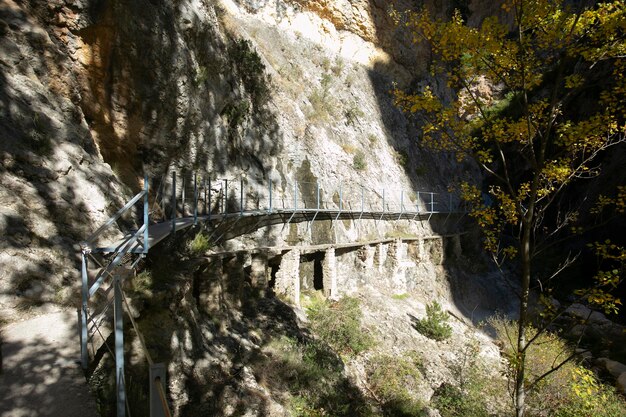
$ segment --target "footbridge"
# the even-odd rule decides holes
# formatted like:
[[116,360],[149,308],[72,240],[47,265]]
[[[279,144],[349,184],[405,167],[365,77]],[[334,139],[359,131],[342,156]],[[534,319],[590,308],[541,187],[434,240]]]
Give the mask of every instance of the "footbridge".
[[[216,179],[208,175],[201,177],[193,173],[179,176],[174,171],[155,181],[145,176],[142,189],[100,227],[80,244],[82,301],[78,312],[80,333],[81,365],[86,371],[90,365],[90,359],[95,353],[96,338],[105,339],[100,328],[113,317],[113,330],[115,337],[115,357],[117,392],[117,417],[125,416],[127,407],[124,376],[123,323],[122,319],[125,301],[122,285],[124,278],[136,270],[140,260],[148,254],[149,250],[179,231],[200,225],[209,231],[211,243],[217,243],[273,225],[307,222],[307,230],[315,221],[331,221],[331,229],[340,220],[387,222],[405,220],[419,222],[437,217],[447,221],[452,216],[462,215],[464,211],[459,208],[459,199],[451,194],[420,190],[407,190],[390,187],[375,189],[363,185],[345,184],[325,189],[319,183],[294,181],[292,186],[285,187],[272,180],[251,180],[244,177]],[[169,412],[165,395],[165,368],[163,364],[153,364],[144,345],[144,350],[150,366],[151,416],[168,416]],[[121,238],[108,243],[106,237],[115,224],[118,228],[124,224],[140,224]],[[380,239],[375,241],[347,243],[352,246],[375,244],[385,241]],[[258,250],[267,250],[261,241]],[[131,322],[139,334],[131,315]]]

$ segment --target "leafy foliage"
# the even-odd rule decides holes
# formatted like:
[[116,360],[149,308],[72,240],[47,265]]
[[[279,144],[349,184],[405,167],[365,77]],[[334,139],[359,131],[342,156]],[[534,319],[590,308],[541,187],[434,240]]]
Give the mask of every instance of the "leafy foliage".
[[299,417],[324,416],[362,416],[369,415],[369,405],[355,402],[353,397],[354,393],[348,386],[348,382],[343,374],[343,363],[324,343],[316,341],[301,342],[295,339],[287,337],[282,337],[271,342],[264,350],[268,356],[268,360],[261,372],[261,378],[266,380],[270,386],[282,385],[281,390],[285,389],[292,394],[288,404],[291,414]]
[[426,311],[427,317],[424,319],[419,319],[414,322],[415,329],[424,335],[435,340],[440,341],[447,339],[452,335],[452,329],[448,323],[447,324],[449,318],[448,313],[442,310],[440,305],[437,301],[433,301],[433,303],[426,305]]
[[365,153],[361,150],[359,150],[354,154],[353,159],[353,166],[355,170],[360,171],[366,169],[367,165],[367,163],[365,159]]
[[371,389],[382,404],[386,414],[394,416],[418,416],[423,414],[424,404],[416,398],[415,393],[418,388],[418,384],[421,379],[419,368],[421,361],[415,352],[408,352],[402,356],[380,355],[371,358],[368,363],[368,378]]
[[202,233],[198,233],[194,238],[189,244],[189,249],[192,254],[196,255],[200,255],[205,253],[212,246],[206,234]]
[[[456,11],[449,22],[432,18],[427,8],[395,15],[396,19],[412,31],[415,41],[427,44],[435,60],[430,68],[434,79],[445,80],[455,96],[450,100],[438,85],[427,85],[417,92],[395,91],[395,104],[421,122],[422,134],[421,143],[430,149],[454,153],[459,161],[471,159],[489,176],[488,197],[480,185],[466,181],[459,185],[464,199],[471,203],[471,215],[483,231],[485,247],[499,265],[508,260],[519,262],[521,295],[515,366],[515,400],[517,417],[524,415],[527,384],[525,359],[530,345],[525,332],[528,322],[528,302],[531,283],[540,277],[531,275],[534,263],[545,249],[565,238],[580,216],[576,208],[562,206],[560,196],[576,180],[598,176],[598,157],[608,149],[623,142],[626,135],[626,76],[626,4],[621,0],[573,4],[561,0],[509,0],[503,4],[503,14],[508,16],[513,24],[500,22],[497,17],[488,17],[477,27],[466,25],[460,12]],[[618,304],[604,289],[596,288],[586,292],[589,300],[613,311]],[[481,94],[480,82],[491,83],[502,95],[492,97]],[[582,96],[587,96],[585,115],[576,109]],[[605,275],[596,278],[599,282],[613,279]],[[621,203],[604,200],[619,209]],[[503,94],[508,103],[498,103]],[[594,86],[594,95],[589,94],[590,86]]]
[[[527,353],[527,369],[526,382],[529,388],[528,408],[531,415],[553,415],[562,417],[585,416],[604,416],[609,417],[626,415],[626,403],[616,394],[612,388],[601,383],[592,372],[571,360],[574,356],[572,348],[556,335],[549,332],[541,332],[530,326],[525,329],[527,340],[537,339],[529,345]],[[488,320],[501,343],[503,355],[507,358],[509,365],[509,377],[512,382],[519,357],[516,344],[518,328],[517,323],[500,317],[493,317]]]
[[345,297],[335,302],[313,302],[307,309],[308,316],[311,322],[311,327],[318,336],[338,353],[349,355],[356,355],[369,348],[372,344],[372,338],[362,330],[360,321],[362,314],[360,308],[358,299],[349,297]]
[[245,89],[250,95],[255,106],[261,106],[266,103],[269,97],[268,77],[265,73],[265,66],[260,56],[253,47],[250,41],[245,39],[238,39],[232,43],[229,49],[229,54],[232,62],[236,67],[238,73],[243,83]]

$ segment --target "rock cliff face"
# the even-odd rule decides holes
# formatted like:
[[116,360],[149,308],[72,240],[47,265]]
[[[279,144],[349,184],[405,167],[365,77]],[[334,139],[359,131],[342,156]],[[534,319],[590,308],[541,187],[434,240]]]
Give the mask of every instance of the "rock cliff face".
[[[338,205],[337,189],[342,188],[344,201],[359,201],[362,187],[379,196],[384,188],[388,196],[403,190],[446,191],[451,165],[421,151],[414,145],[412,125],[394,107],[389,93],[393,80],[407,85],[425,72],[429,54],[412,45],[410,36],[394,25],[388,13],[390,5],[400,10],[415,6],[413,1],[275,1],[271,2],[187,0],[176,2],[113,0],[57,0],[48,2],[7,0],[0,6],[1,188],[3,209],[0,218],[3,269],[0,284],[2,309],[8,316],[22,300],[70,302],[78,276],[75,246],[141,188],[144,171],[149,174],[156,190],[171,171],[199,171],[216,178],[246,177],[249,196],[264,194],[268,180],[285,196],[297,180],[300,194],[312,194],[312,183],[319,182],[324,207]],[[330,228],[330,224],[298,225],[258,233],[256,239],[321,243],[386,235],[394,230],[418,234],[431,232],[405,223],[345,222]],[[451,12],[452,3],[435,7],[443,14]],[[472,3],[468,7],[473,17],[479,8]]]

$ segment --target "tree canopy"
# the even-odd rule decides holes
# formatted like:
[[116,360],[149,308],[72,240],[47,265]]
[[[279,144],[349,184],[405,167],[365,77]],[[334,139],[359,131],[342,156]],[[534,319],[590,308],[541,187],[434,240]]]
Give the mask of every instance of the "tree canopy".
[[[579,232],[578,211],[570,207],[560,207],[562,194],[574,181],[599,175],[602,153],[624,142],[626,113],[626,7],[623,1],[590,3],[549,0],[513,0],[503,3],[502,18],[488,17],[477,28],[467,25],[458,9],[449,20],[434,19],[427,9],[394,14],[398,23],[410,29],[415,42],[429,44],[432,57],[430,83],[425,83],[416,91],[395,90],[395,103],[407,113],[414,115],[422,128],[421,144],[431,149],[454,153],[459,161],[471,158],[489,178],[486,191],[477,180],[460,183],[463,198],[471,203],[471,213],[484,233],[485,247],[499,264],[507,260],[519,264],[520,294],[519,328],[517,346],[515,403],[518,417],[524,416],[526,387],[532,384],[525,379],[525,352],[531,340],[526,340],[523,329],[528,323],[529,291],[537,258],[542,251],[565,235]],[[595,288],[582,291],[580,295],[607,310],[615,310],[621,302],[609,293],[620,282],[626,257],[624,248],[609,241],[593,244],[597,253],[611,257],[622,266],[607,273],[598,273]],[[609,206],[623,215],[626,199],[626,188],[620,187],[612,197],[601,197],[594,209],[599,212]]]

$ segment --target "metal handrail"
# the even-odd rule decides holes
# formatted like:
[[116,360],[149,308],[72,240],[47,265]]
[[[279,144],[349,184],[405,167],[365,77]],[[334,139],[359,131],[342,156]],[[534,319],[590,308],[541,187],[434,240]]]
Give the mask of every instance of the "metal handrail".
[[85,240],[81,244],[82,248],[86,248],[90,247],[93,242],[103,231],[117,220],[148,192],[144,189],[137,194],[123,207],[115,214],[111,217]]

